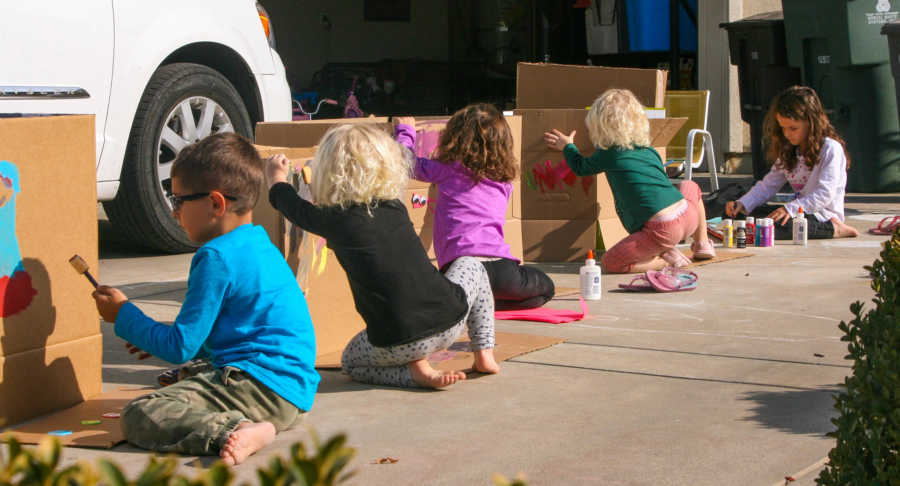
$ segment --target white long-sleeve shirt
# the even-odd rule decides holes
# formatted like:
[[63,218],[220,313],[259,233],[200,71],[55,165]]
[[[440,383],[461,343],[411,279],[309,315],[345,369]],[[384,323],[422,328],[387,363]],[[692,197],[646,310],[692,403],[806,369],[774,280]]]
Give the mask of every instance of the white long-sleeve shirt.
[[821,222],[829,221],[833,216],[844,222],[844,199],[847,180],[847,159],[841,144],[830,138],[826,138],[819,155],[819,162],[810,170],[806,165],[803,157],[798,157],[797,165],[793,171],[777,167],[777,162],[765,177],[754,185],[749,192],[739,199],[748,213],[771,198],[788,181],[799,196],[784,206],[792,217],[796,216],[798,209],[802,207],[805,214],[812,214]]

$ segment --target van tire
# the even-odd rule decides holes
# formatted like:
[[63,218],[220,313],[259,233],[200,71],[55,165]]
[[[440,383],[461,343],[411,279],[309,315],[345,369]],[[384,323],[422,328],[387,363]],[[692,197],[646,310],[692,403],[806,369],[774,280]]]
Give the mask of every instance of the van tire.
[[205,66],[191,63],[175,63],[161,66],[152,77],[141,98],[130,133],[118,189],[115,199],[103,203],[105,211],[115,229],[133,243],[149,249],[170,253],[191,252],[200,245],[191,241],[175,219],[165,196],[158,163],[162,130],[174,109],[190,98],[200,97],[212,100],[225,112],[234,132],[252,139],[252,126],[248,112],[238,92],[222,74]]

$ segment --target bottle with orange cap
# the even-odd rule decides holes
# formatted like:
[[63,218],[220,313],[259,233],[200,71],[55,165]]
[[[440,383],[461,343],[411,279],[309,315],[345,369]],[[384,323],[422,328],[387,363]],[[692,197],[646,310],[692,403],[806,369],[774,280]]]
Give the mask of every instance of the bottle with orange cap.
[[808,229],[807,222],[802,207],[798,209],[796,217],[794,217],[792,222],[793,228],[792,227],[793,244],[798,245],[807,246],[808,234]]
[[598,300],[602,297],[601,278],[601,268],[597,266],[593,255],[593,251],[589,249],[585,265],[580,268],[580,284],[581,296],[586,300]]

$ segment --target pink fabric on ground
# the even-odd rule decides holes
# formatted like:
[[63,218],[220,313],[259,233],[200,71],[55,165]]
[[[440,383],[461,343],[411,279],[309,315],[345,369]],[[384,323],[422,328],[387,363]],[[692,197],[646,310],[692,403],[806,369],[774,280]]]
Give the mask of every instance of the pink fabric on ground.
[[583,298],[579,298],[581,312],[561,309],[551,309],[543,307],[523,310],[499,311],[495,311],[495,320],[520,320],[552,323],[557,324],[581,320],[588,315],[588,310]]
[[694,233],[699,223],[698,207],[702,193],[698,185],[692,181],[682,181],[679,186],[679,190],[689,204],[683,214],[671,221],[649,221],[638,231],[630,235],[606,251],[601,258],[601,265],[606,272],[613,273],[629,273],[635,263],[648,261],[668,250],[674,248],[677,243]]

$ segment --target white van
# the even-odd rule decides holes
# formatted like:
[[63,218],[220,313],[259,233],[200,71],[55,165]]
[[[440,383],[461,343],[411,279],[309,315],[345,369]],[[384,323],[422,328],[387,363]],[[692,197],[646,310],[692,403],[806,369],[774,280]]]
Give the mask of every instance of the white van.
[[0,114],[96,114],[97,193],[110,220],[118,230],[143,246],[169,252],[191,251],[194,247],[173,218],[165,196],[171,190],[169,172],[175,156],[183,147],[213,133],[233,131],[252,138],[255,122],[291,120],[291,99],[282,62],[275,49],[267,13],[255,0],[156,0],[148,3],[125,0],[30,0],[26,2],[4,2],[0,8]]

